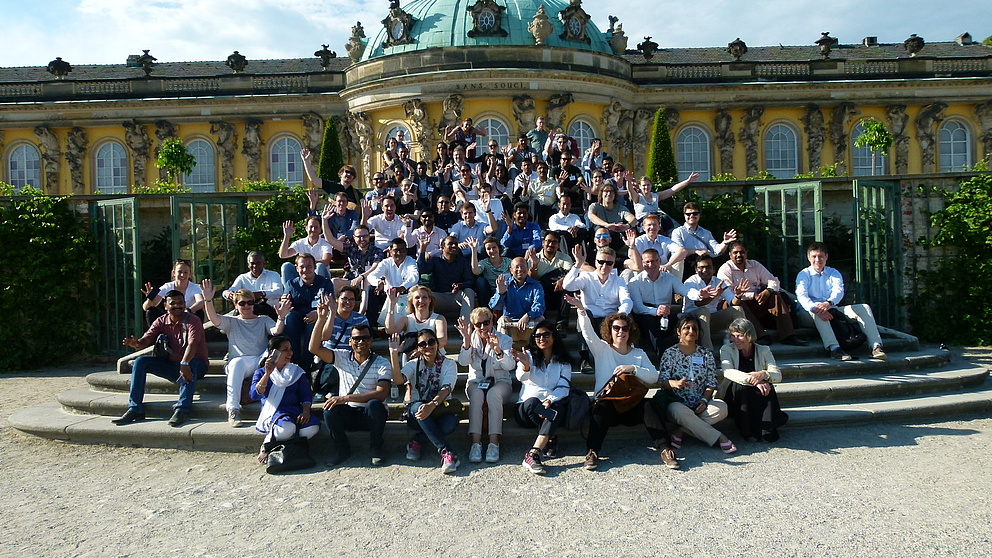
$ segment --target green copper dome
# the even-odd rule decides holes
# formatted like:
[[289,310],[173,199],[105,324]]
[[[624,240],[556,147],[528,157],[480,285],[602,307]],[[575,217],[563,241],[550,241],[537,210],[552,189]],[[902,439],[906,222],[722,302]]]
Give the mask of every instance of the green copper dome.
[[[395,54],[450,47],[497,46],[535,46],[535,38],[527,28],[542,4],[554,31],[546,38],[544,46],[591,51],[610,55],[614,54],[602,33],[590,19],[585,26],[585,36],[589,41],[569,40],[562,38],[565,28],[559,13],[571,6],[567,0],[495,0],[495,4],[505,8],[498,24],[507,36],[489,35],[470,37],[469,33],[475,28],[475,21],[469,9],[481,0],[415,0],[400,7],[415,19],[408,32],[412,42],[390,46],[384,46],[389,39],[385,27],[379,22],[365,26],[370,36],[361,61],[374,59]],[[492,24],[491,17],[487,23]]]

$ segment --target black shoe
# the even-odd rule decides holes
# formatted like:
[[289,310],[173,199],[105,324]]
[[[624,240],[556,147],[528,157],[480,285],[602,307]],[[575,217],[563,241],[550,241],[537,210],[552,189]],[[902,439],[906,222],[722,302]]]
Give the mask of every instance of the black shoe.
[[558,440],[557,436],[553,436],[555,437],[551,437],[544,448],[543,457],[550,459],[557,457],[558,445]]
[[782,340],[781,343],[786,345],[799,346],[808,346],[808,342],[804,340],[799,338],[795,335],[791,335]]
[[112,423],[119,426],[126,425],[137,421],[141,421],[145,420],[146,416],[143,412],[139,412],[129,408],[122,416],[116,419],[112,419]]
[[838,347],[831,351],[831,358],[835,360],[844,361],[850,361],[854,360],[853,357]]
[[351,452],[349,448],[339,448],[332,459],[328,462],[328,466],[334,467],[342,464],[350,458]]
[[180,427],[188,421],[190,417],[190,412],[177,408],[174,412],[171,418],[169,419],[168,424],[173,427]]

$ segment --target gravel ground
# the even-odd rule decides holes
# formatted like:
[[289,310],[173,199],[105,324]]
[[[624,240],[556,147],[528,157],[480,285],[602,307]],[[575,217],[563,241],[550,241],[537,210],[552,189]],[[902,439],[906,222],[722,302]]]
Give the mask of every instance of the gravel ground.
[[[396,450],[383,469],[371,470],[357,434],[352,436],[355,455],[347,468],[329,470],[321,463],[315,471],[271,477],[248,455],[73,445],[27,436],[10,428],[8,416],[27,403],[50,401],[62,390],[79,386],[83,376],[105,365],[0,375],[0,473],[5,501],[0,516],[4,531],[1,556],[149,556],[366,555],[393,556],[651,556],[694,553],[710,556],[856,556],[991,555],[992,421],[989,417],[911,425],[884,423],[835,428],[784,429],[779,444],[743,444],[733,457],[691,441],[681,452],[682,471],[669,471],[660,466],[655,452],[642,445],[620,447],[607,438],[600,472],[582,471],[581,441],[565,439],[567,456],[549,462],[549,475],[538,478],[523,471],[518,463],[529,441],[505,440],[500,465],[467,465],[448,478],[439,474],[434,458],[411,464]],[[990,363],[989,352],[971,352],[967,356]]]

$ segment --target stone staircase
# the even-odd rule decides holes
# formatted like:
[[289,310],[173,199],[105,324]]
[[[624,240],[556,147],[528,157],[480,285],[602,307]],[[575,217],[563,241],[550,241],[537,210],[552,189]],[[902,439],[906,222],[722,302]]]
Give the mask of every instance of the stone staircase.
[[[886,329],[883,334],[888,362],[870,360],[863,350],[858,361],[834,362],[819,345],[812,343],[809,347],[771,346],[785,378],[776,388],[783,408],[791,418],[782,433],[794,428],[843,423],[861,423],[880,420],[923,421],[942,415],[987,414],[992,408],[992,385],[987,368],[963,362],[952,362],[948,350],[921,348],[916,337]],[[57,401],[21,410],[12,416],[9,422],[19,430],[42,437],[80,443],[218,451],[256,452],[263,436],[252,427],[260,406],[256,403],[242,407],[246,426],[235,430],[226,423],[223,359],[226,342],[210,342],[211,361],[209,375],[198,383],[192,420],[181,428],[171,428],[167,424],[177,392],[175,385],[152,376],[148,379],[145,403],[148,420],[119,428],[109,421],[127,409],[129,374],[111,371],[88,374],[85,385],[59,394]],[[387,447],[400,451],[406,439],[406,427],[397,421],[403,406],[400,402],[390,401],[390,421],[386,428]],[[535,435],[516,426],[508,405],[503,435],[511,439],[530,439]],[[609,437],[640,442],[645,438],[642,428],[616,428]],[[593,375],[577,373],[572,379],[577,388],[593,391]],[[446,349],[450,359],[457,355],[461,343],[452,327]],[[461,368],[455,394],[464,401],[465,370]],[[578,333],[572,330],[565,342],[572,348],[578,348]],[[373,349],[387,355],[386,341],[378,340]],[[315,442],[325,447],[329,443],[325,428]],[[718,426],[734,437],[732,421],[726,421]],[[132,355],[120,361],[119,368],[128,373]],[[460,441],[465,432],[463,425],[453,438]],[[563,439],[578,437],[578,433],[562,432]],[[805,331],[807,338],[815,337],[815,331]]]

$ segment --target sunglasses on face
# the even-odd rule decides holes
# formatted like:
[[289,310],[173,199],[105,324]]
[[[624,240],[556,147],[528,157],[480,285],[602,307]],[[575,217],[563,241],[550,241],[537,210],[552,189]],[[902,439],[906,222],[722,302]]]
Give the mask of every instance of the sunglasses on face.
[[417,346],[421,348],[425,348],[432,347],[437,345],[437,340],[432,338],[421,342],[417,343]]
[[597,259],[596,261],[598,265],[613,266],[615,262],[611,260],[601,260]]
[[611,327],[614,332],[627,332],[631,329],[629,325],[619,325],[613,324]]
[[607,239],[611,237],[611,235],[609,234],[599,234],[595,235],[595,238],[603,239]]
[[372,337],[371,335],[359,335],[357,336],[353,336],[352,335],[351,340],[358,343],[367,342],[371,341]]
[[550,338],[552,337],[552,333],[550,331],[546,331],[544,332],[534,333],[534,338],[537,339],[545,339]]
[[473,324],[475,327],[480,328],[485,327],[490,325],[491,321],[489,320],[484,320],[486,321],[481,321]]
[[244,300],[239,300],[237,303],[238,306],[247,306],[254,305],[254,301]]
[[696,216],[700,215],[700,212],[698,211],[691,211],[689,212],[685,212],[684,215],[688,217],[689,216]]

